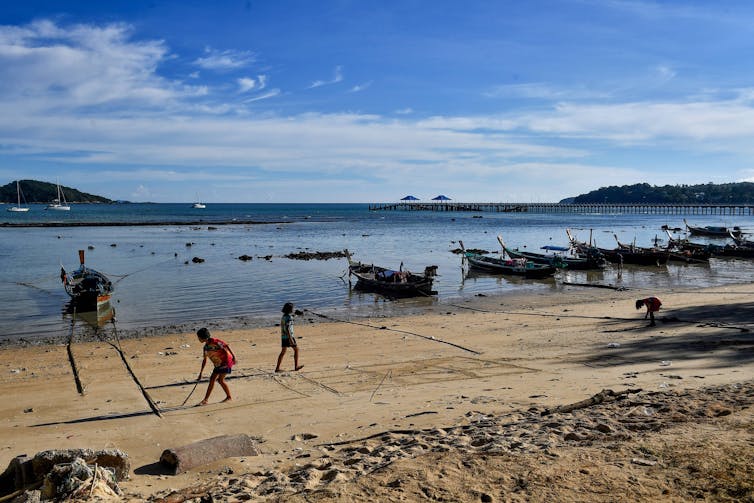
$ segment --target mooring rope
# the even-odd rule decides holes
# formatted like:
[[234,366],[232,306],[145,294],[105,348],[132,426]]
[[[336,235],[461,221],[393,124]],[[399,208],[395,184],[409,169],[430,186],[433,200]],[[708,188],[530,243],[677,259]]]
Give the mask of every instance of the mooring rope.
[[117,344],[113,344],[111,341],[107,340],[100,336],[99,337],[102,341],[110,345],[119,353],[121,359],[132,378],[140,390],[143,396],[152,410],[158,417],[162,418],[162,414],[158,407],[152,399],[148,392],[138,379],[127,360],[124,353],[121,348],[120,340],[118,336],[114,318],[111,322],[113,327],[113,331]]
[[377,326],[366,323],[357,322],[349,320],[343,320],[319,313],[308,309],[303,310],[321,318],[341,323],[346,323],[381,330],[386,330],[394,332],[401,333],[418,337],[428,340],[452,346],[462,350],[473,354],[480,355],[481,352],[462,346],[458,344],[440,339],[433,336],[428,336],[409,331],[391,328],[383,326]]

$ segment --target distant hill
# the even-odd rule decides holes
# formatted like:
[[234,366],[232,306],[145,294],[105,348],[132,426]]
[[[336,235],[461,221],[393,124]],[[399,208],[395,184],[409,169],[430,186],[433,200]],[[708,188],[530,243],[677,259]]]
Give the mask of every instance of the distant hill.
[[[57,197],[57,188],[56,184],[46,182],[31,180],[20,180],[20,187],[27,203],[48,203]],[[61,188],[68,203],[112,203],[113,201],[104,197],[81,192],[75,189],[61,185]],[[16,181],[15,180],[0,188],[0,202],[11,203],[15,203],[17,199]]]
[[716,184],[652,186],[646,183],[633,185],[604,187],[572,198],[566,198],[560,202],[566,204],[571,203],[576,204],[599,203],[615,204],[628,203],[673,204],[754,204],[754,183],[748,182],[740,182],[738,183]]

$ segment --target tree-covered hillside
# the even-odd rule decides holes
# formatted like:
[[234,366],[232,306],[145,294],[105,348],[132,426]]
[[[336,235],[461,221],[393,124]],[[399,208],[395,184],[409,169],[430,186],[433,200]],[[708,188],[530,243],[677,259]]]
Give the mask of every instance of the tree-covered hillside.
[[[20,180],[20,187],[26,202],[31,203],[48,203],[57,197],[57,188],[56,184],[46,182],[31,180]],[[112,203],[113,201],[107,198],[82,192],[72,188],[61,186],[61,190],[63,191],[65,199],[68,203]],[[15,180],[0,188],[0,202],[13,203],[17,202],[17,195],[16,182]]]
[[676,185],[652,186],[646,183],[633,185],[604,187],[573,198],[573,203],[577,204],[594,203],[614,203],[687,204],[754,204],[754,183],[746,182],[739,183],[687,185]]

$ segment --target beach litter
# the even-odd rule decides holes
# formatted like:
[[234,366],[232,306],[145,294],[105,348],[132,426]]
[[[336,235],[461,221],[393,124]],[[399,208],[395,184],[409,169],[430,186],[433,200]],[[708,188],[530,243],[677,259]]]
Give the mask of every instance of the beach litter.
[[79,498],[83,495],[96,495],[102,499],[115,497],[122,494],[117,482],[128,478],[130,470],[130,462],[127,453],[116,449],[94,450],[88,449],[45,450],[32,457],[23,455],[15,457],[0,477],[0,502],[9,494],[26,495],[26,501],[45,499],[60,501]]

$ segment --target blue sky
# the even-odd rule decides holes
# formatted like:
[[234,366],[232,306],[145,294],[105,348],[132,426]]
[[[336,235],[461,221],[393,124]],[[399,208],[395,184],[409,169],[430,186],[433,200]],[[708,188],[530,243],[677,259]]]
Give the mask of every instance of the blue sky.
[[754,181],[754,4],[746,1],[680,1],[668,2],[592,0],[536,1],[254,1],[23,1],[0,5],[0,185],[23,178],[52,181],[116,199],[162,202],[190,201],[198,197],[207,202],[392,202],[410,193],[426,200],[443,193],[458,201],[555,201],[605,186],[646,182],[657,185]]

